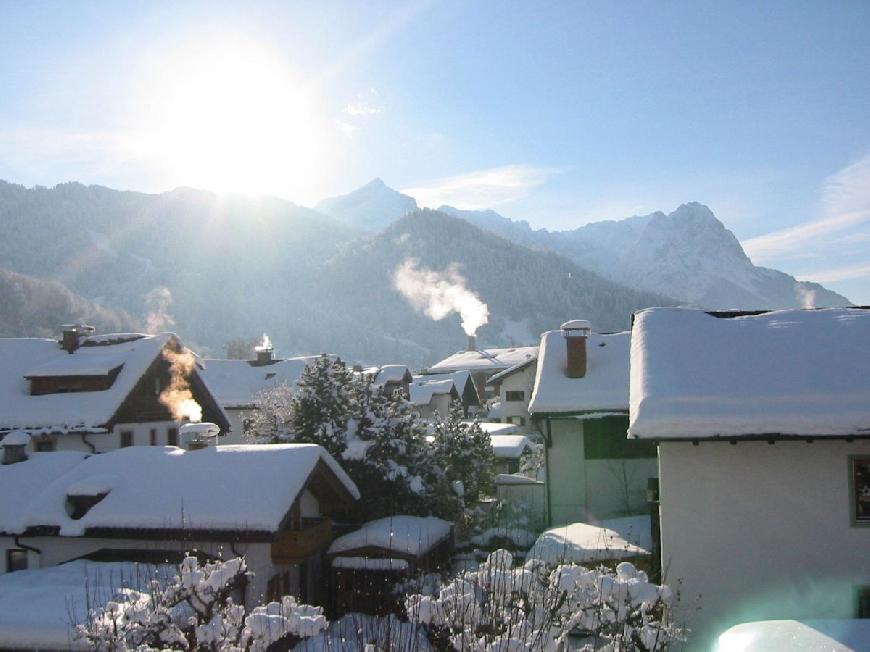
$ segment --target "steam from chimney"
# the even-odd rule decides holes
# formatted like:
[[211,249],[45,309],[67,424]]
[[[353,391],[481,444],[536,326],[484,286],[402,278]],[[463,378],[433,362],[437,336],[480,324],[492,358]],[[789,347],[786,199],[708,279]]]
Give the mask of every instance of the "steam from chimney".
[[169,409],[173,419],[179,421],[201,422],[202,417],[202,408],[194,399],[187,379],[195,368],[195,357],[188,351],[177,352],[165,349],[162,356],[170,363],[170,385],[159,394],[159,401]]
[[807,309],[811,309],[816,307],[816,290],[805,288],[798,285],[796,288],[798,296],[802,304],[802,308]]
[[476,294],[466,287],[466,280],[459,272],[458,263],[453,263],[441,272],[421,267],[417,259],[407,259],[393,271],[393,285],[408,300],[415,309],[438,321],[455,312],[460,315],[462,327],[467,335],[474,335],[479,328],[488,322],[488,307]]
[[262,351],[269,350],[273,349],[272,341],[266,333],[263,333],[262,339],[259,344],[255,347],[255,351]]
[[148,312],[146,319],[146,326],[148,334],[154,334],[166,331],[176,324],[169,312],[169,307],[173,300],[171,292],[167,287],[157,287],[148,292],[145,296],[145,307]]

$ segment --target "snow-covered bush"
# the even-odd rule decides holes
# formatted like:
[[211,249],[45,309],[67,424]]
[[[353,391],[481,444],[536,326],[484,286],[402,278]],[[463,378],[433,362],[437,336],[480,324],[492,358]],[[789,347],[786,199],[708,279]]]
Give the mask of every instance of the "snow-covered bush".
[[283,596],[282,601],[256,607],[246,615],[244,607],[234,602],[230,594],[244,586],[247,570],[244,559],[239,557],[228,560],[202,564],[193,556],[187,556],[180,565],[175,581],[165,587],[154,581],[148,594],[124,588],[101,609],[91,610],[87,625],[77,625],[76,633],[79,641],[100,652],[168,650],[209,650],[225,652],[264,652],[271,645],[279,641],[295,641],[318,634],[328,625],[321,608],[297,603],[293,596]]
[[626,650],[662,650],[670,642],[681,639],[681,631],[668,621],[672,595],[668,587],[650,583],[645,573],[627,562],[619,563],[615,572],[605,568],[591,569],[577,565],[550,566],[539,560],[530,561],[514,569],[512,554],[502,549],[489,555],[476,571],[463,572],[442,587],[438,595],[413,594],[406,597],[405,603],[409,621],[429,625],[431,638],[450,645],[455,650],[482,652],[556,651],[566,649],[570,638],[572,650],[584,644],[597,651],[603,647],[614,652]]

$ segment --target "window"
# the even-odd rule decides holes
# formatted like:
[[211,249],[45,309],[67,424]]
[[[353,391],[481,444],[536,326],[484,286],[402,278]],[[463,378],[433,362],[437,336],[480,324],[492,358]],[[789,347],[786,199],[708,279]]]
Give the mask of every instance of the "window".
[[8,549],[6,555],[6,568],[7,572],[12,572],[22,570],[26,570],[28,567],[27,551],[22,549]]
[[870,456],[851,456],[850,461],[850,485],[851,519],[853,525],[870,527]]
[[167,445],[174,446],[178,446],[178,428],[174,427],[167,428]]
[[524,391],[520,390],[507,390],[505,400],[508,402],[524,402]]
[[870,587],[859,587],[856,592],[856,617],[863,619],[870,619]]
[[157,429],[152,428],[149,432],[149,443],[152,447],[157,445]]
[[120,432],[120,448],[129,447],[133,445],[133,431],[125,430]]
[[53,439],[42,439],[35,442],[34,446],[36,452],[52,452],[56,450],[56,441]]

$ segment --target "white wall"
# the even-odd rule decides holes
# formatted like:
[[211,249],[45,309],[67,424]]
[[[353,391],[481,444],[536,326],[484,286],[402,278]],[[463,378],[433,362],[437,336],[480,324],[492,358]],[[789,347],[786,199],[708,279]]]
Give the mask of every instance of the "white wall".
[[856,586],[870,586],[870,528],[851,526],[848,455],[870,454],[870,441],[816,441],[812,442],[743,442],[733,445],[722,442],[701,442],[697,447],[688,442],[659,444],[662,545],[662,561],[670,584],[680,589],[681,599],[676,615],[695,631],[690,649],[704,649],[709,636],[735,623],[760,619],[854,617]]
[[657,476],[658,470],[655,458],[596,459],[585,460],[583,420],[568,418],[551,420],[552,445],[547,449],[547,459],[551,524],[555,526],[575,522],[585,522],[647,512],[646,493],[648,478]]
[[[96,452],[101,453],[114,450],[120,447],[120,432],[129,430],[133,432],[133,445],[150,445],[150,429],[156,429],[157,433],[156,445],[162,446],[167,444],[168,429],[172,427],[179,428],[180,424],[172,421],[160,422],[129,424],[116,424],[112,431],[108,433],[85,435],[86,440],[95,447]],[[81,434],[62,434],[50,436],[56,442],[56,451],[78,451],[91,454],[91,449],[83,440]],[[35,450],[35,440],[32,440],[30,450]]]
[[[506,422],[508,417],[514,417],[513,422],[518,423],[516,417],[523,417],[527,429],[530,425],[530,420],[528,409],[534,385],[536,368],[536,364],[530,364],[529,366],[506,377],[501,383],[499,389],[499,400],[501,404],[501,416]],[[524,395],[524,401],[506,401],[507,391],[522,391]]]

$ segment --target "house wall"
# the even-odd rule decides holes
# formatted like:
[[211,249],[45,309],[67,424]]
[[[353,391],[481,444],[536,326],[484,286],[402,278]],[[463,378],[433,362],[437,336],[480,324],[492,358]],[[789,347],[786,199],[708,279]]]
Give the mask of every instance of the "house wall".
[[[249,609],[264,601],[268,580],[276,573],[290,570],[291,588],[298,596],[300,589],[300,567],[296,565],[277,565],[272,563],[270,543],[239,543],[204,541],[183,541],[72,537],[21,537],[20,542],[40,550],[42,554],[30,551],[28,555],[29,569],[53,566],[106,548],[115,549],[160,550],[187,552],[195,549],[220,558],[230,558],[238,554],[245,556],[249,569],[254,573],[249,579],[245,595],[246,605]],[[6,550],[18,547],[12,537],[0,537],[0,563],[6,572]]]
[[546,523],[546,498],[544,482],[531,480],[527,483],[520,484],[514,483],[501,483],[496,479],[496,494],[499,501],[516,505],[522,505],[527,511],[529,519],[529,530],[543,529]]
[[[658,472],[654,449],[646,443],[627,440],[628,417],[624,416],[592,420],[582,420],[574,418],[560,418],[550,419],[551,444],[546,449],[548,490],[550,506],[550,526],[647,513],[646,493],[648,478],[657,476]],[[605,436],[614,440],[612,457],[588,457],[587,452],[593,448],[593,441],[585,441],[593,436],[592,428],[596,429],[595,437]]]
[[251,443],[246,440],[244,430],[244,421],[252,416],[254,410],[250,409],[224,408],[230,423],[230,432],[219,437],[218,443],[222,445]]
[[[150,445],[150,429],[157,429],[157,438],[156,445],[162,446],[167,445],[168,428],[178,428],[180,424],[170,421],[131,424],[116,424],[111,432],[99,434],[87,434],[84,438],[93,445],[97,453],[106,452],[120,448],[121,431],[133,431],[133,445]],[[87,453],[93,452],[89,446],[83,441],[80,434],[62,434],[49,436],[55,441],[57,451],[77,451]],[[35,450],[37,437],[33,437],[30,449]],[[179,444],[182,444],[181,439],[179,435]]]
[[733,445],[722,442],[701,442],[697,447],[688,442],[663,442],[659,445],[662,555],[667,582],[681,591],[676,617],[693,629],[691,649],[706,649],[710,637],[737,622],[766,619],[832,618],[855,617],[856,586],[870,586],[870,527],[851,526],[848,455],[870,454],[870,440],[847,442],[816,439],[811,445],[805,442],[743,442]]
[[[529,427],[530,421],[528,408],[534,386],[536,370],[536,364],[530,364],[529,366],[508,376],[500,383],[498,399],[501,403],[501,414],[506,422],[511,422]],[[507,401],[507,391],[522,391],[524,395],[524,401]]]

